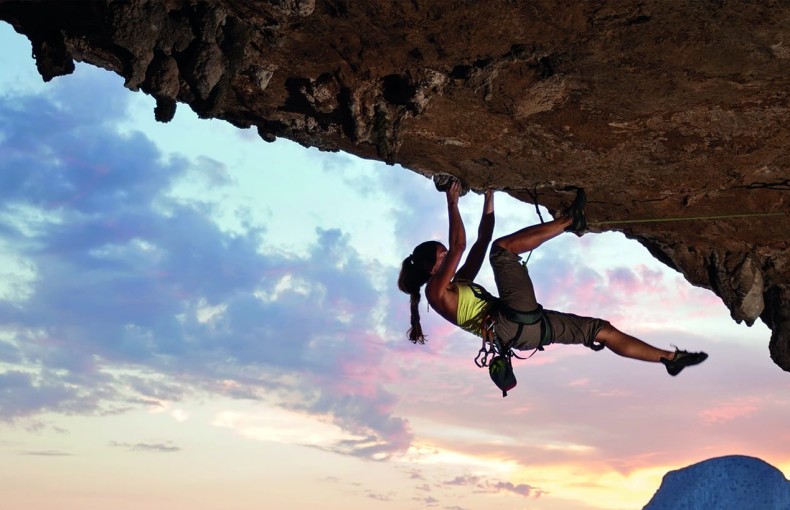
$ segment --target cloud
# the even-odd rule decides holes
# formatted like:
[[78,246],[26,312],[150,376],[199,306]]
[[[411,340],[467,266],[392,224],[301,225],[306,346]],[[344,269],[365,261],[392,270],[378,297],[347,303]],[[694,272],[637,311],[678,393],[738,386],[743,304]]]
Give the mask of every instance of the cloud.
[[511,493],[525,497],[536,497],[542,492],[535,490],[532,486],[525,484],[516,484],[506,481],[496,481],[491,479],[473,475],[461,475],[442,483],[442,485],[449,486],[471,487],[475,489],[475,492],[490,493]]
[[431,239],[445,242],[448,234],[447,206],[443,194],[437,192],[431,180],[427,179],[422,179],[416,182],[412,179],[405,179],[398,173],[404,170],[393,170],[384,173],[380,178],[382,188],[387,190],[387,196],[390,206],[393,210],[394,226],[393,234],[396,240],[396,245],[404,248],[403,259],[407,256],[413,247],[422,242]]
[[30,450],[26,451],[22,451],[18,452],[19,455],[28,456],[56,457],[67,456],[72,456],[73,454],[56,450]]
[[[265,225],[248,223],[231,232],[220,226],[216,203],[173,193],[180,186],[195,186],[196,166],[212,190],[233,184],[223,165],[204,157],[194,161],[179,157],[165,158],[142,132],[120,132],[116,126],[126,113],[127,96],[116,83],[110,88],[103,72],[81,68],[74,79],[58,80],[48,95],[21,95],[0,103],[0,237],[34,270],[25,299],[0,299],[0,326],[8,338],[0,344],[0,357],[23,368],[0,376],[0,419],[13,420],[43,412],[102,413],[119,411],[117,404],[182,399],[188,392],[202,389],[240,398],[266,399],[287,407],[332,420],[362,439],[340,442],[332,447],[347,454],[384,458],[408,447],[412,436],[406,421],[393,415],[397,399],[384,386],[396,373],[381,360],[385,340],[379,336],[380,292],[374,280],[391,270],[361,258],[340,229],[316,229],[314,242],[298,253],[283,252],[268,244]],[[99,82],[89,103],[79,100],[83,91],[73,80]],[[102,111],[89,111],[85,104],[106,105]]]
[[9,342],[0,341],[0,361],[5,363],[14,364],[21,362],[22,360],[19,350],[16,346]]
[[182,451],[183,449],[170,443],[132,443],[116,442],[114,441],[109,443],[109,446],[116,448],[120,448],[136,452],[168,453],[174,453]]
[[9,370],[0,374],[0,415],[5,419],[9,419],[47,412],[58,412],[67,414],[92,412],[101,398],[108,396],[103,390],[86,387],[80,387],[70,384],[48,370],[43,371],[37,374],[18,370]]
[[758,411],[763,403],[763,399],[755,396],[748,396],[719,402],[700,411],[699,415],[705,423],[711,423],[724,422],[752,415]]
[[490,486],[498,491],[503,492],[511,492],[521,496],[528,497],[532,494],[532,487],[526,484],[519,484],[515,485],[510,482],[503,482],[499,481]]
[[431,496],[427,496],[429,497],[413,497],[412,500],[422,504],[426,506],[436,506],[441,501]]
[[366,491],[366,496],[371,499],[384,502],[388,502],[393,500],[394,493],[383,494],[370,491]]
[[481,482],[481,478],[477,476],[467,475],[457,476],[450,480],[443,482],[443,485],[456,486],[477,486]]

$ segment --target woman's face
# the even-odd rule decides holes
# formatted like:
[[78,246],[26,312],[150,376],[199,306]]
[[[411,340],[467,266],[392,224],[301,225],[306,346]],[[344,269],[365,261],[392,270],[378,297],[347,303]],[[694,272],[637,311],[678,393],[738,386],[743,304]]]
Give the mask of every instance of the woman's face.
[[432,275],[436,273],[441,265],[448,251],[446,247],[439,242],[436,247],[436,256],[435,263],[431,271]]

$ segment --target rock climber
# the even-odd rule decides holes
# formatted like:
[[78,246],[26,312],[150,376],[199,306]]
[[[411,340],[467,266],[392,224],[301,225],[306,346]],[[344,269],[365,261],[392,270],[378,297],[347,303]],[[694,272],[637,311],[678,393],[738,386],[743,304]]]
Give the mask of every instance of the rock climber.
[[459,266],[467,246],[465,229],[458,207],[461,183],[454,179],[445,191],[449,217],[449,242],[447,246],[437,241],[429,241],[419,244],[403,262],[398,281],[398,288],[411,297],[411,326],[407,335],[413,343],[425,343],[425,337],[420,322],[418,307],[423,284],[428,304],[449,322],[473,334],[488,339],[486,329],[492,327],[505,349],[534,350],[553,343],[580,344],[598,350],[604,347],[623,357],[663,364],[670,375],[675,376],[686,367],[699,364],[709,356],[703,352],[690,352],[676,348],[672,351],[660,349],[620,331],[604,319],[584,317],[552,310],[543,310],[536,298],[534,288],[526,265],[521,263],[519,255],[531,251],[564,232],[582,233],[586,228],[584,209],[586,199],[584,189],[579,189],[573,203],[558,217],[552,221],[527,227],[495,240],[490,250],[489,257],[499,297],[494,297],[474,281],[483,263],[494,229],[494,193],[490,190],[485,192],[483,209],[476,240],[471,247],[463,265]]

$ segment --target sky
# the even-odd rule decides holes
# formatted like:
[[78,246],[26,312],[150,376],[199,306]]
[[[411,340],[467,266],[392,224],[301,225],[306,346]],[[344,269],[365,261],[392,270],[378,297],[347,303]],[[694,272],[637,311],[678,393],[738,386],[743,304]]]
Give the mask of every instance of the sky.
[[[735,454],[755,456],[790,474],[790,379],[768,357],[769,330],[759,321],[752,328],[733,322],[721,300],[650,257],[644,248],[618,233],[563,235],[535,250],[528,263],[540,302],[547,308],[600,317],[659,347],[707,351],[710,360],[673,378],[661,367],[575,346],[553,346],[514,366],[519,385],[505,399],[474,361],[480,341],[421,308],[428,343],[416,347],[407,340],[409,300],[395,285],[401,260],[423,239],[447,239],[446,204],[429,179],[401,167],[302,147],[285,139],[266,144],[251,130],[240,130],[220,121],[199,119],[183,104],[170,124],[154,122],[152,98],[124,89],[121,77],[81,63],[73,74],[44,84],[36,72],[28,40],[0,21],[0,499],[5,509],[117,509],[184,510],[285,508],[591,510],[635,509],[646,505],[666,472],[713,457]],[[534,208],[498,192],[496,237],[538,221]],[[483,197],[471,193],[461,199],[461,211],[472,243]],[[479,282],[493,290],[493,279],[486,263]]]

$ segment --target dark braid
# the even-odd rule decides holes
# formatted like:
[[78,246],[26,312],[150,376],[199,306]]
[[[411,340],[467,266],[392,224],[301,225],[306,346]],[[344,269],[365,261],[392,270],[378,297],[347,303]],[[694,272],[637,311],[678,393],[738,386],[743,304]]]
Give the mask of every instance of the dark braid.
[[424,344],[426,339],[421,327],[419,311],[419,304],[421,297],[419,290],[418,292],[411,294],[410,298],[411,316],[411,327],[407,333],[410,341],[415,344]]
[[424,344],[426,338],[421,327],[419,311],[420,293],[421,288],[431,277],[430,271],[435,263],[436,253],[437,241],[428,241],[417,246],[412,254],[404,259],[398,281],[399,289],[410,296],[410,319],[411,327],[408,331],[408,339],[416,344]]

